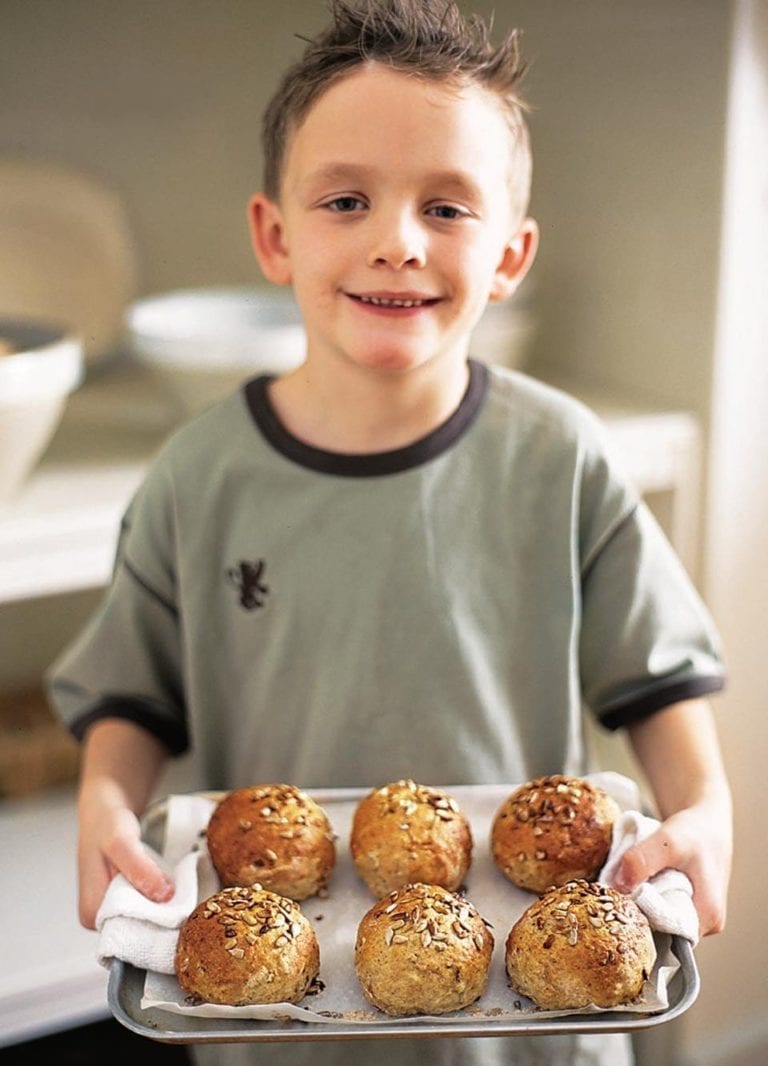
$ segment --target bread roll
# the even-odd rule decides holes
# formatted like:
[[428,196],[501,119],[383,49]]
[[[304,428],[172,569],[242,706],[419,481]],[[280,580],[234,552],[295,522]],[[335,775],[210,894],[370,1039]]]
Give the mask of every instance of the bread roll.
[[257,882],[266,889],[299,901],[318,893],[325,888],[334,868],[336,858],[334,836],[327,814],[312,798],[290,784],[268,784],[241,788],[229,792],[216,806],[207,826],[207,843],[213,865],[224,886],[250,885]]
[[390,1015],[441,1014],[462,1009],[476,1000],[483,992],[487,982],[494,941],[490,930],[471,903],[439,886],[422,884],[409,884],[387,895],[368,911],[358,926],[355,950],[355,970],[364,995],[377,1008]]
[[593,880],[604,865],[611,845],[613,823],[621,814],[618,804],[602,789],[585,779],[560,775],[539,777],[517,788],[504,802],[496,813],[491,830],[491,850],[496,867],[516,886],[537,893],[575,879]]
[[629,1004],[639,995],[655,964],[656,950],[649,922],[632,899],[606,886],[582,880],[576,880],[550,890],[529,906],[511,929],[506,942],[506,968],[511,986],[542,1009],[551,1010],[579,1009],[590,1005],[606,1008]]
[[456,801],[444,790],[416,784],[411,780],[400,780],[370,791],[359,803],[354,814],[350,840],[350,849],[356,870],[373,895],[379,898],[407,883],[418,882],[439,885],[451,891],[460,887],[471,863],[473,841],[469,823]]
[[314,930],[297,903],[256,886],[225,888],[199,904],[181,926],[175,956],[176,975],[183,991],[198,1001],[236,1006],[300,1001],[319,972],[319,947]]

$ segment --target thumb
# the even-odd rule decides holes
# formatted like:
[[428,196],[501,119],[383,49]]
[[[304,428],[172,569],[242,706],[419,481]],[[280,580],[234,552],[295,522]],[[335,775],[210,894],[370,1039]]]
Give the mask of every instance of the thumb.
[[165,873],[139,838],[134,828],[135,817],[131,814],[120,827],[121,831],[115,833],[105,851],[105,856],[116,871],[122,873],[132,886],[152,901],[159,902],[166,902],[173,896],[175,889],[173,882]]
[[620,862],[613,880],[613,887],[626,894],[632,894],[640,885],[671,865],[670,843],[663,830],[657,830],[643,841],[627,849]]

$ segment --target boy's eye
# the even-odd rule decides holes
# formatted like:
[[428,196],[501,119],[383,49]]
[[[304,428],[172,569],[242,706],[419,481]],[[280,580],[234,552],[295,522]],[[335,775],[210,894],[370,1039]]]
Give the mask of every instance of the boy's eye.
[[429,208],[427,213],[439,219],[448,220],[453,220],[464,216],[465,212],[458,208],[449,204],[439,204]]
[[329,202],[324,206],[333,211],[341,213],[350,213],[365,207],[364,202],[357,197],[350,195],[337,197]]

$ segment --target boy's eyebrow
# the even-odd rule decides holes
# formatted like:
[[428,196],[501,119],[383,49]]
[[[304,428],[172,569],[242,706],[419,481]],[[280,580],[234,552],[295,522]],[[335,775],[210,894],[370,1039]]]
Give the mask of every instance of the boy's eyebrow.
[[[316,170],[309,173],[300,183],[300,188],[305,191],[327,184],[351,187],[376,177],[377,168],[372,166],[339,162],[333,162],[320,167]],[[443,191],[454,191],[463,196],[473,199],[481,199],[481,190],[471,176],[460,170],[449,169],[431,172],[425,175],[423,183],[428,186],[434,186]]]
[[455,191],[464,198],[480,200],[482,196],[480,188],[476,182],[469,174],[459,170],[445,170],[433,172],[429,176],[429,183],[444,191]]
[[374,168],[358,164],[339,163],[330,163],[310,172],[300,184],[305,187],[326,183],[339,184],[352,184],[370,177],[374,174]]

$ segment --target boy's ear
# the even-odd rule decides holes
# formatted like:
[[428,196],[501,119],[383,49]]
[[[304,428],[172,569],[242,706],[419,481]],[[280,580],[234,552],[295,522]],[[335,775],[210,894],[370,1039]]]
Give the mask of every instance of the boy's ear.
[[292,279],[289,253],[285,239],[283,219],[279,206],[262,192],[251,196],[248,206],[248,217],[253,251],[264,275],[270,281],[279,285],[288,285]]
[[500,302],[512,295],[528,272],[535,258],[538,246],[539,232],[536,222],[530,218],[526,218],[516,234],[505,246],[502,257],[496,269],[489,295],[489,302]]

